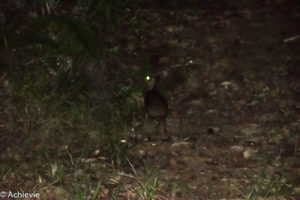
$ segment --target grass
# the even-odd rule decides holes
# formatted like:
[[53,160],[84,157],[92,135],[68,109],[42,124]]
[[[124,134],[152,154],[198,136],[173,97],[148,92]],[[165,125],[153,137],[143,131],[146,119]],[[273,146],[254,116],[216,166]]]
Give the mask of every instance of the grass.
[[[230,184],[230,186],[234,192],[240,194],[243,199],[250,200],[260,198],[273,198],[278,199],[291,193],[292,189],[292,185],[288,184],[286,181],[286,177],[279,175],[273,174],[275,175],[268,174],[265,169],[263,169],[257,172],[253,172],[253,174],[249,174],[240,179],[240,181],[234,182]],[[246,181],[246,179],[248,183],[244,182],[246,183],[241,184],[240,182],[242,182]]]
[[142,170],[142,174],[138,174],[138,173],[130,161],[128,160],[134,174],[136,183],[138,184],[137,191],[141,199],[146,200],[150,200],[154,199],[155,195],[160,183],[160,180],[158,172],[145,165],[143,169]]
[[[106,55],[111,46],[104,46],[95,34],[95,24],[102,27],[107,26],[108,31],[119,23],[121,19],[129,16],[127,11],[114,16],[116,9],[113,4],[106,4],[103,8],[98,5],[92,14],[97,15],[104,15],[104,21],[88,21],[83,15],[79,18],[72,18],[52,15],[57,12],[59,1],[48,1],[40,7],[48,12],[31,20],[23,20],[23,29],[17,34],[12,25],[3,30],[2,41],[4,41],[6,52],[12,56],[5,70],[7,82],[2,89],[6,98],[1,101],[1,107],[5,114],[2,118],[1,137],[4,146],[2,150],[6,153],[1,155],[1,160],[5,160],[1,169],[1,180],[0,187],[12,190],[29,190],[33,188],[47,196],[52,192],[62,199],[97,199],[103,192],[103,180],[99,177],[94,177],[90,171],[100,170],[104,174],[106,161],[102,163],[86,163],[86,159],[94,157],[95,150],[99,150],[101,156],[110,161],[113,167],[117,169],[123,167],[126,156],[126,145],[119,142],[131,125],[124,116],[129,117],[133,114],[134,107],[126,99],[130,93],[119,95],[114,92],[124,77],[120,76],[108,83],[109,87],[104,87],[100,94],[102,101],[98,101],[91,93],[93,82],[82,72],[87,64],[97,65],[102,58]],[[121,68],[112,70],[104,67],[104,73],[113,75],[122,72]],[[85,9],[89,8],[90,4],[77,4],[78,8]],[[132,26],[137,29],[137,19],[134,20]],[[118,193],[116,188],[113,194],[116,200]],[[107,77],[98,77],[102,80]]]
[[[172,197],[186,196],[191,199],[196,197],[188,182],[180,180],[172,181],[165,180],[159,170],[144,162],[144,156],[127,154],[131,146],[125,142],[133,126],[133,121],[139,121],[143,91],[144,75],[150,71],[150,56],[144,52],[134,55],[143,57],[141,66],[129,66],[121,62],[124,51],[117,36],[124,34],[124,24],[129,35],[142,39],[141,34],[146,26],[151,27],[133,9],[134,0],[122,1],[75,1],[71,8],[60,8],[62,1],[48,0],[34,8],[24,4],[20,7],[34,13],[26,17],[17,15],[11,23],[1,27],[1,66],[5,66],[0,77],[1,84],[0,119],[0,159],[2,163],[0,171],[0,188],[9,188],[10,190],[39,191],[45,199],[123,199],[124,195],[131,194],[138,198],[147,200],[159,198],[163,187],[169,187]],[[208,199],[220,199],[227,195],[228,199],[238,198],[249,199],[289,196],[292,186],[283,173],[268,173],[266,169],[245,175],[243,170],[239,171],[234,169],[218,170],[223,166],[231,166],[231,161],[238,162],[243,159],[238,152],[232,153],[230,147],[236,144],[243,146],[243,140],[234,138],[235,132],[226,130],[227,118],[221,114],[234,110],[234,95],[240,93],[243,88],[227,89],[218,86],[224,80],[234,80],[232,68],[221,62],[212,66],[204,59],[187,67],[184,63],[168,68],[163,90],[172,92],[171,102],[183,93],[182,103],[185,98],[189,101],[195,98],[183,87],[201,85],[196,97],[201,96],[192,117],[196,122],[187,120],[183,127],[176,131],[180,141],[193,134],[199,134],[199,142],[195,141],[195,151],[200,153],[204,151],[204,156],[195,154],[204,166],[220,166],[203,178]],[[268,82],[275,82],[274,86],[267,86],[268,81],[259,80],[257,85],[251,85],[244,88],[250,91],[250,99],[263,106],[280,96],[289,98],[289,92],[281,91],[282,84],[281,80],[285,73],[285,68],[272,68],[270,73],[275,76]],[[283,105],[287,117],[283,119],[281,113],[275,123],[274,134],[266,128],[254,134],[265,136],[267,141],[277,135],[295,140],[299,137],[299,131],[295,130],[289,135],[284,135],[281,127],[296,120],[298,116]],[[265,151],[259,149],[251,161],[256,162],[261,161],[272,162],[278,151],[266,158]],[[235,173],[227,181],[227,189],[221,188],[216,183],[220,177],[229,171]],[[203,38],[204,48],[202,55],[205,59],[211,56],[208,50],[215,44]],[[221,131],[208,136],[204,129],[206,125],[219,127]],[[190,153],[180,149],[180,152],[165,152],[180,159]],[[164,6],[180,9],[182,1],[172,0]],[[140,40],[133,44],[135,53],[143,50]],[[256,72],[247,78],[248,83],[256,82]],[[170,51],[180,57],[174,48],[170,43],[165,55]],[[206,115],[206,110],[219,110],[220,114]],[[281,99],[267,105],[276,109]],[[190,167],[188,161],[184,160],[172,169],[182,165]],[[207,155],[215,162],[206,162]],[[283,159],[277,162],[284,165],[287,160]],[[189,130],[187,126],[192,126],[196,133]],[[249,98],[244,106],[250,106]],[[169,163],[167,159],[164,164],[168,167]],[[225,150],[219,154],[221,146]],[[63,13],[71,10],[70,15]],[[278,139],[272,141],[277,145]],[[252,134],[248,137],[257,136]]]

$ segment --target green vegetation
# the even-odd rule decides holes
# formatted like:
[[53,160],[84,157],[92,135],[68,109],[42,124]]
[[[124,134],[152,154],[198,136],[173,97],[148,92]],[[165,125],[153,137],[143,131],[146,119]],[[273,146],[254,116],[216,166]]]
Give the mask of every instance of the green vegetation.
[[233,189],[240,193],[243,197],[243,198],[248,200],[257,199],[258,197],[265,198],[275,197],[278,199],[290,193],[292,188],[291,184],[286,183],[286,181],[285,177],[277,175],[273,175],[271,176],[267,174],[265,169],[257,173],[256,172],[252,174],[248,177],[251,181],[251,185],[247,186],[249,187],[244,187],[248,184],[243,185],[243,187],[233,184],[232,185]]
[[[180,0],[158,1],[142,0],[53,0],[11,1],[5,0],[0,5],[0,188],[14,191],[39,192],[44,200],[59,199],[111,199],[115,200],[132,199],[152,200],[159,199],[277,199],[290,198],[299,199],[300,190],[299,179],[299,117],[300,111],[299,98],[299,37],[292,29],[300,23],[296,1],[281,0],[260,2],[229,0],[186,1]],[[161,80],[156,88],[168,101],[169,110],[166,125],[172,138],[162,140],[155,128],[156,119],[144,124],[144,106],[145,78],[160,74]]]
[[[55,185],[70,185],[62,190],[63,195],[67,195],[69,199],[81,199],[86,196],[96,200],[101,182],[95,185],[90,183],[91,177],[82,174],[86,170],[90,170],[84,161],[87,157],[93,157],[96,149],[104,156],[117,168],[121,167],[126,156],[126,145],[119,141],[125,137],[125,132],[130,129],[134,112],[138,109],[130,97],[133,91],[142,91],[142,85],[133,85],[138,83],[133,82],[121,87],[128,77],[128,73],[119,65],[116,57],[119,53],[118,39],[116,35],[121,23],[131,20],[131,34],[138,34],[138,17],[126,7],[131,1],[76,1],[72,4],[64,5],[62,1],[50,0],[46,1],[34,1],[28,4],[18,4],[20,10],[29,9],[22,15],[17,15],[11,20],[4,21],[1,30],[1,39],[2,63],[4,67],[3,76],[4,82],[1,88],[2,98],[0,106],[5,115],[5,122],[1,129],[2,151],[7,152],[1,155],[1,159],[6,161],[1,168],[1,175],[2,179],[0,187],[14,190],[34,188],[39,191],[43,192]],[[104,65],[102,61],[111,60],[110,66]],[[24,187],[24,182],[28,181],[29,188]],[[92,77],[93,70],[97,71],[96,77]],[[6,10],[8,16],[12,10]],[[6,181],[13,177],[13,182]],[[13,6],[17,6],[12,3],[6,6]]]
[[135,176],[135,180],[137,184],[137,191],[139,195],[142,199],[148,200],[152,200],[154,197],[156,193],[156,191],[159,185],[160,179],[159,181],[159,176],[158,172],[157,172],[146,165],[142,170],[142,174],[138,174],[136,170],[129,160],[128,161],[132,169]]

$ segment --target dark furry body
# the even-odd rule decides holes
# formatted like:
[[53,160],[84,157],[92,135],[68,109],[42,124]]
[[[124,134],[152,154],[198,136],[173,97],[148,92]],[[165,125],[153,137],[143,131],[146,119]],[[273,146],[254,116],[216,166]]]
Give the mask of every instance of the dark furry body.
[[166,124],[166,119],[168,115],[168,103],[166,99],[157,91],[156,92],[155,88],[146,92],[144,99],[144,101],[146,112],[146,118],[148,118],[148,116],[157,120],[158,122],[157,128],[159,128],[160,124],[163,123],[165,133],[167,131]]

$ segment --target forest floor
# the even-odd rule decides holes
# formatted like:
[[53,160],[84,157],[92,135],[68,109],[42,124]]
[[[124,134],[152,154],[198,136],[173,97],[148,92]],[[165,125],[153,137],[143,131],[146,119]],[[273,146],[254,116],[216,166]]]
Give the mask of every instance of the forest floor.
[[[51,148],[67,152],[62,158],[68,157],[70,163],[59,165],[51,158],[52,154],[47,154],[50,163],[39,163],[37,156],[35,165],[48,167],[46,174],[61,178],[45,180],[35,173],[22,176],[15,175],[34,166],[28,166],[28,161],[11,152],[13,147],[5,149],[6,155],[17,161],[19,167],[13,176],[9,170],[2,178],[1,187],[9,188],[18,182],[19,188],[29,192],[33,188],[41,193],[41,199],[66,199],[72,189],[88,199],[158,199],[162,200],[205,199],[266,199],[295,200],[300,199],[300,53],[300,5],[294,6],[282,4],[271,5],[248,4],[236,6],[227,4],[217,3],[177,9],[145,5],[136,9],[136,15],[143,20],[140,25],[138,37],[124,28],[119,30],[121,54],[118,59],[124,69],[132,67],[141,68],[145,65],[145,54],[149,62],[148,65],[162,77],[157,89],[169,100],[169,114],[167,118],[167,130],[172,139],[165,141],[160,140],[160,135],[154,127],[156,121],[150,121],[145,128],[136,128],[142,119],[143,109],[137,115],[136,119],[130,119],[130,127],[123,134],[121,152],[115,159],[120,165],[114,165],[102,155],[101,147],[95,148],[95,155],[80,155],[81,144],[72,153],[73,149],[62,149],[61,143],[51,143]],[[76,182],[82,183],[70,190],[70,186]],[[142,96],[132,97],[142,103]],[[75,169],[70,173],[64,173],[69,167]],[[97,132],[89,131],[92,139]],[[94,183],[89,185],[81,181],[88,178],[88,183]],[[1,125],[5,123],[6,117],[2,117]],[[28,150],[23,150],[25,155],[30,154]],[[151,135],[152,140],[147,139],[147,135]],[[2,155],[1,160],[9,159]],[[90,80],[95,80],[96,74]]]
[[[160,179],[162,183],[158,189],[157,199],[260,199],[300,199],[299,192],[299,141],[299,92],[300,59],[299,55],[300,35],[300,13],[293,8],[249,6],[236,8],[215,5],[198,9],[185,9],[177,11],[162,9],[143,9],[138,12],[146,20],[147,28],[143,31],[141,40],[144,49],[153,55],[152,64],[164,77],[159,85],[163,94],[169,99],[170,111],[166,124],[173,141],[146,142],[139,144],[129,151],[134,164],[138,156],[142,162],[159,169]],[[157,135],[153,128],[150,134]],[[184,77],[177,72],[184,71]],[[291,192],[297,197],[292,198]],[[290,190],[293,184],[295,189]]]

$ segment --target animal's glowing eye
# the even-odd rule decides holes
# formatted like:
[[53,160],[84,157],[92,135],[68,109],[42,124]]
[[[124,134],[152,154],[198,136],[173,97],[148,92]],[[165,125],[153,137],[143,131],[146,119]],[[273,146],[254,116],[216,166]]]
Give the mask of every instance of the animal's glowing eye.
[[148,81],[152,78],[150,76],[146,76],[146,80]]

